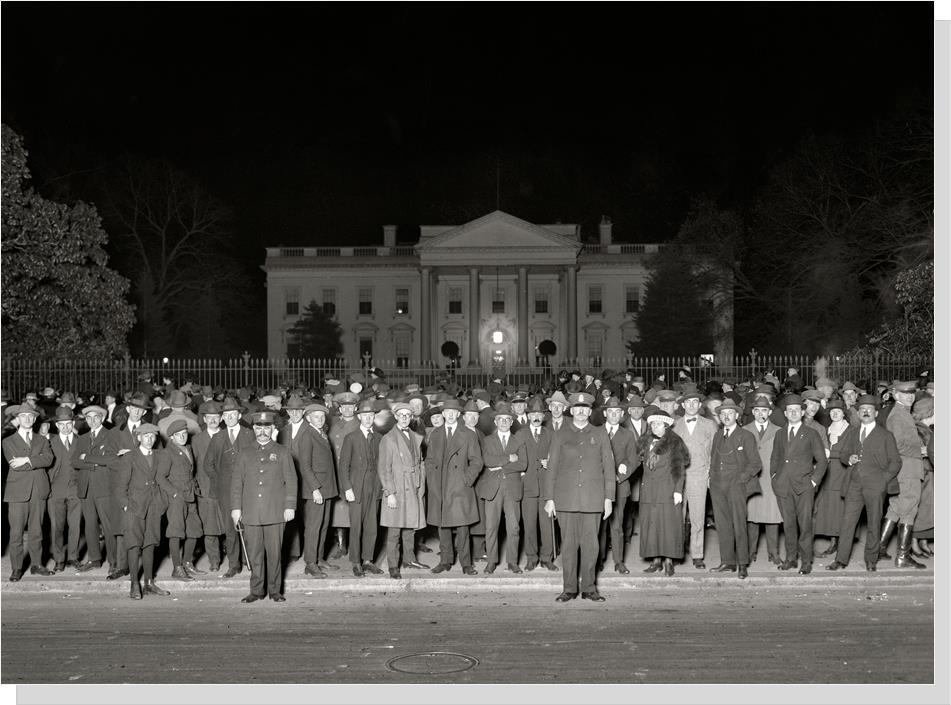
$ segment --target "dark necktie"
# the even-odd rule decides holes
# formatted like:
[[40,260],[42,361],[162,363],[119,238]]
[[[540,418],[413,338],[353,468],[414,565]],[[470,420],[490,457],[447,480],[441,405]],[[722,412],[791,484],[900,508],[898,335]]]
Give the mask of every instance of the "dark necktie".
[[613,439],[615,435],[617,428],[616,426],[611,428],[609,435],[610,438]]
[[792,426],[790,426],[789,431],[788,438],[788,442],[790,445],[793,443],[794,437],[794,430]]
[[65,446],[66,451],[69,452],[71,445],[70,438],[71,437],[67,436],[64,444]]
[[757,428],[759,428],[759,434],[760,438],[762,438],[765,432],[765,425],[761,425]]
[[730,429],[725,429],[724,432],[724,440],[729,439],[730,433]]
[[868,433],[867,429],[864,424],[860,436],[860,445],[864,445],[864,443],[867,437]]
[[539,428],[537,427],[533,427],[533,436],[535,441],[537,442],[539,437]]
[[452,427],[448,426],[447,427],[447,440],[451,442],[451,441],[453,437],[453,431]]

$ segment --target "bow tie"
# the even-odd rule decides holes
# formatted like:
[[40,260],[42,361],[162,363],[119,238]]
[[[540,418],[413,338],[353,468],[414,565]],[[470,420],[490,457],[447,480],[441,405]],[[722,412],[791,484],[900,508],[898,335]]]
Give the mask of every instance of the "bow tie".
[[696,421],[696,419],[695,417],[691,417],[684,420],[688,423],[692,423]]

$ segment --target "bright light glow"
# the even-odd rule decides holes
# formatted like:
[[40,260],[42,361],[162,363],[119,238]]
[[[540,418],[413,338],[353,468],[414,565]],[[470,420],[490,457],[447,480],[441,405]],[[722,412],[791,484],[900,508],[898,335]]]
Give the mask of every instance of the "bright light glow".
[[164,356],[162,360],[163,364],[168,364],[169,362],[169,358]]
[[492,342],[495,344],[501,344],[504,338],[503,333],[499,330],[497,330],[492,333]]

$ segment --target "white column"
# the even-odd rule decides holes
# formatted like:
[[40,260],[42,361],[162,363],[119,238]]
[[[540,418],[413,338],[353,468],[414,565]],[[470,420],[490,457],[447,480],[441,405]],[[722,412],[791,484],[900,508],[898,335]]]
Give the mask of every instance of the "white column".
[[469,366],[478,366],[480,362],[480,275],[478,267],[469,267],[469,309],[468,313],[469,319]]
[[421,362],[428,362],[433,358],[431,346],[431,295],[430,290],[431,270],[427,267],[421,268],[421,285],[420,289],[421,293],[420,320],[420,354]]
[[518,336],[518,345],[517,364],[525,365],[529,364],[529,355],[528,298],[527,267],[519,267],[518,272],[517,310],[518,322],[517,326]]

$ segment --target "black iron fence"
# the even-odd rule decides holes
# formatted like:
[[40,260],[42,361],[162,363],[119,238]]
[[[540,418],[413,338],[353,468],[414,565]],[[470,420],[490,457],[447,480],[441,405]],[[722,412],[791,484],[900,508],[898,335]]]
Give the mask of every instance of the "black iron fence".
[[755,353],[735,358],[728,366],[700,357],[639,357],[550,360],[548,364],[498,369],[489,365],[473,367],[460,366],[442,361],[314,359],[300,358],[255,358],[246,354],[231,359],[197,359],[181,358],[100,360],[3,358],[2,365],[2,390],[10,399],[19,400],[30,390],[40,392],[47,387],[62,391],[103,393],[111,389],[122,391],[136,388],[147,375],[158,385],[167,377],[177,386],[190,382],[233,390],[245,387],[258,390],[299,386],[319,390],[329,376],[345,381],[361,377],[366,380],[372,367],[383,372],[385,382],[393,388],[413,383],[431,386],[449,377],[463,389],[484,387],[497,377],[507,385],[549,386],[561,370],[588,372],[605,378],[631,369],[649,384],[662,374],[670,385],[677,381],[680,370],[687,369],[692,379],[701,384],[711,379],[757,380],[770,371],[782,382],[790,368],[795,368],[805,383],[812,383],[820,373],[841,384],[847,380],[872,386],[879,380],[913,379],[933,367],[933,357],[895,358],[884,355],[832,355],[825,357],[798,355],[766,355]]

